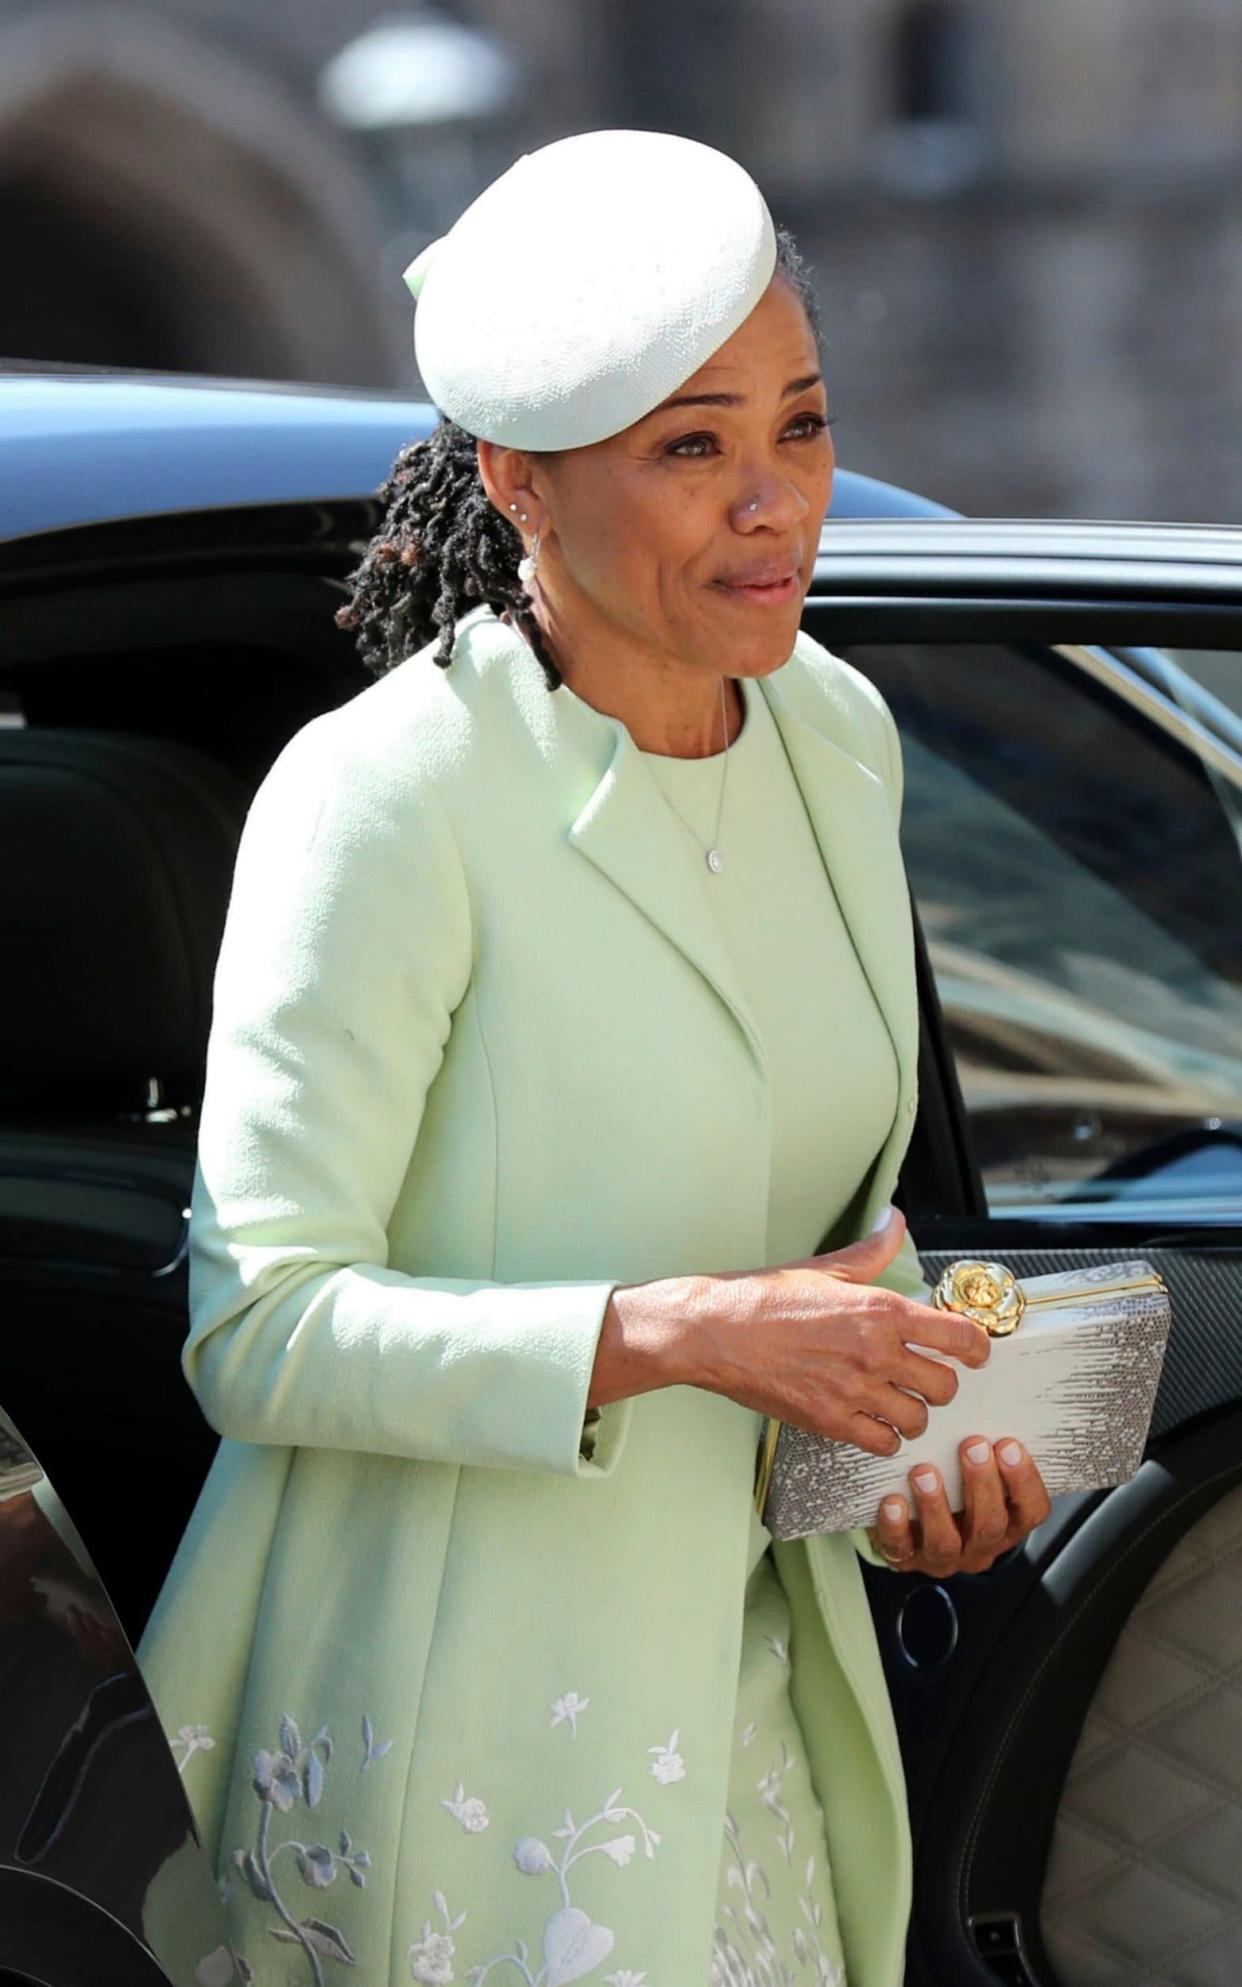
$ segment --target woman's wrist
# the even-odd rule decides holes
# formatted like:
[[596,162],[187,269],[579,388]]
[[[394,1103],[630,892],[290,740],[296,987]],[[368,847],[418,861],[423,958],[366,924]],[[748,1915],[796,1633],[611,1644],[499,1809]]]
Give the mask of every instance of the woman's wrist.
[[673,1385],[708,1385],[704,1348],[712,1335],[709,1321],[715,1306],[711,1288],[716,1280],[704,1275],[687,1275],[616,1287],[606,1307],[588,1397],[588,1406],[605,1406],[615,1401]]

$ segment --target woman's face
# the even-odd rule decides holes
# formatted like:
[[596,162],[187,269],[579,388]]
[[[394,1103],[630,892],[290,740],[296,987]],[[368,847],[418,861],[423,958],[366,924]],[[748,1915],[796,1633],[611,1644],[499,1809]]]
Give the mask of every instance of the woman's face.
[[[779,272],[746,321],[663,406],[602,443],[511,464],[511,476],[527,479],[521,509],[535,508],[525,531],[541,524],[537,612],[556,654],[609,654],[646,659],[661,669],[671,661],[735,675],[763,675],[783,664],[792,650],[832,488],[834,456],[814,338],[797,293]],[[749,577],[767,581],[783,575],[786,585],[747,592],[736,583]],[[500,452],[481,444],[491,464]]]

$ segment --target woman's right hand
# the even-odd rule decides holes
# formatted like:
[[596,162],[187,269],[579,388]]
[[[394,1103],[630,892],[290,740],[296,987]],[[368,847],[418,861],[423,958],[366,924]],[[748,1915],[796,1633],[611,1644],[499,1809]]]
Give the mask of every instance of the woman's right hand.
[[[649,1370],[640,1382],[618,1392],[676,1383],[700,1386],[792,1425],[884,1456],[898,1453],[900,1437],[917,1438],[928,1428],[929,1408],[952,1400],[959,1382],[949,1359],[977,1368],[989,1357],[991,1341],[983,1329],[964,1317],[903,1296],[873,1283],[902,1248],[905,1219],[895,1207],[886,1225],[843,1249],[763,1269],[681,1279],[674,1316],[668,1300],[674,1284],[621,1286],[613,1299],[623,1323],[660,1292],[664,1327],[653,1336],[662,1377]],[[593,1401],[619,1397],[606,1382],[607,1350],[602,1342]],[[913,1346],[927,1347],[939,1356],[930,1358]]]
[[[894,1207],[886,1224],[848,1247],[763,1270],[710,1278],[718,1301],[706,1304],[690,1343],[697,1348],[698,1384],[802,1429],[850,1443],[879,1456],[897,1453],[900,1437],[917,1438],[927,1429],[930,1406],[947,1404],[957,1392],[958,1378],[948,1359],[976,1368],[986,1362],[992,1344],[985,1330],[969,1320],[873,1283],[899,1252],[905,1235],[905,1217]],[[926,1347],[942,1356],[931,1358],[913,1347]]]

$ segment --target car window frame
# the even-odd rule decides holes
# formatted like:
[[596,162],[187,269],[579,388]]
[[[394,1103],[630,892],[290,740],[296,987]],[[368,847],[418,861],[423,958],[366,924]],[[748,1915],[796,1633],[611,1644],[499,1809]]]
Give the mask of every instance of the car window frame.
[[[908,572],[905,582],[920,592],[899,592],[900,568],[895,559],[882,595],[851,590],[864,576],[851,573],[849,557],[821,561],[802,625],[831,653],[868,644],[973,642],[1038,644],[1072,656],[1101,650],[1137,675],[1144,652],[1166,647],[1215,647],[1242,652],[1242,530],[1236,531],[1237,557],[1232,569],[1237,605],[1224,605],[1216,572],[1205,592],[1201,577],[1188,572],[1180,589],[1167,585],[1161,595],[1100,598],[1091,588],[1068,585],[1056,599],[1032,592],[1023,560],[1014,559],[1005,575],[991,573],[986,594],[928,593],[926,571]],[[1159,1234],[1168,1239],[1235,1239],[1242,1226],[1242,1207],[1236,1223],[1172,1205],[1154,1219],[1150,1206],[1128,1211],[1121,1203],[1055,1203],[1018,1211],[989,1208],[916,901],[911,893],[920,1019],[919,1107],[896,1196],[916,1228],[920,1246],[929,1250],[979,1245],[980,1227],[1002,1230],[1012,1244],[1027,1237],[1033,1245],[1118,1242]],[[1170,727],[1184,733],[1188,714],[1165,698]],[[1144,701],[1162,695],[1149,677],[1136,687]]]

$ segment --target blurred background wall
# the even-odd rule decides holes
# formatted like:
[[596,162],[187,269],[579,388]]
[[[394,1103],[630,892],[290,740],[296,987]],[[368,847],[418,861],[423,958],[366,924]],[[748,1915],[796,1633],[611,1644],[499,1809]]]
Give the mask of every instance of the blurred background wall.
[[811,262],[823,309],[839,460],[973,513],[1237,521],[1242,511],[1242,9],[1235,0],[784,0],[484,0],[386,9],[362,0],[109,0],[0,0],[0,353],[12,357],[420,391],[402,267],[519,153],[578,129],[621,124],[683,132],[726,148],[752,171]]

